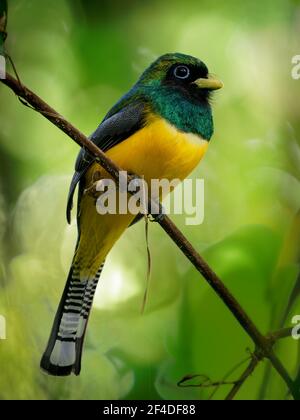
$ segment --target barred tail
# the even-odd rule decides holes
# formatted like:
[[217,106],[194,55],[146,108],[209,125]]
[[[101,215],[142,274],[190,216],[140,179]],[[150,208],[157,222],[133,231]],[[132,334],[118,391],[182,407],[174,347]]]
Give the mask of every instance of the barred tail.
[[74,366],[73,371],[75,375],[79,375],[81,368],[81,360],[84,341],[88,320],[90,315],[93,301],[96,290],[99,280],[101,274],[104,266],[104,261],[98,271],[94,279],[90,280],[87,284],[85,290],[83,300],[83,304],[81,310],[79,322],[79,327],[77,332],[76,345],[76,357]]
[[47,373],[56,376],[65,376],[69,375],[73,372],[75,375],[79,375],[81,367],[81,359],[85,333],[96,289],[104,264],[103,262],[94,279],[86,281],[81,281],[79,269],[73,266],[71,268],[61,300],[56,314],[48,344],[41,360],[41,369]]

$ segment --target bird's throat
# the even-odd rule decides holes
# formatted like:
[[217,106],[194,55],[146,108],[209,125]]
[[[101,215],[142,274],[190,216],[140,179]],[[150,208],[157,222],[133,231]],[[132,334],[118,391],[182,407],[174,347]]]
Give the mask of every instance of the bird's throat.
[[163,88],[151,91],[151,102],[153,107],[153,111],[178,129],[183,132],[196,134],[209,141],[212,136],[214,131],[212,113],[211,107],[208,101],[198,101],[184,93],[170,88]]

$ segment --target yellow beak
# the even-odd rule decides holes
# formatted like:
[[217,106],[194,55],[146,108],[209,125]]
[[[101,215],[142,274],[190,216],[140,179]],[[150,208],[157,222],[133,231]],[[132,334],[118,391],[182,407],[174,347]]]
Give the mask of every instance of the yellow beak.
[[217,90],[223,88],[224,85],[222,81],[215,79],[211,76],[210,75],[207,79],[205,78],[200,78],[194,81],[193,83],[196,84],[199,88],[213,90]]

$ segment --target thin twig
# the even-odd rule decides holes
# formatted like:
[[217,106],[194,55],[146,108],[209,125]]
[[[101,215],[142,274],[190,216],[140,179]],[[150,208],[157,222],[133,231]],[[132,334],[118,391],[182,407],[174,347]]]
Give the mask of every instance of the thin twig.
[[[263,336],[252,320],[216,274],[196,251],[188,240],[169,218],[165,215],[160,213],[160,206],[154,200],[149,200],[149,209],[152,209],[152,215],[168,235],[188,259],[202,275],[231,312],[247,334],[251,337],[257,348],[261,349],[266,357],[270,360],[272,364],[287,385],[295,399],[300,400],[300,394],[299,390],[295,388],[293,381],[285,368],[272,350],[272,345],[267,337]],[[76,128],[34,93],[23,85],[20,85],[16,79],[7,73],[6,78],[0,81],[14,91],[17,96],[23,99],[37,111],[59,128],[76,142],[79,146],[83,147],[90,152],[107,172],[118,182],[121,169],[113,162],[92,142]],[[126,182],[131,182],[130,177]]]
[[275,344],[278,340],[279,340],[287,338],[291,338],[292,336],[293,327],[289,327],[291,328],[284,328],[269,334],[268,336],[269,340]]
[[[183,387],[195,387],[202,388],[213,387],[215,388],[211,394],[208,399],[211,400],[217,392],[221,386],[228,385],[233,385],[231,390],[225,399],[226,400],[233,400],[244,384],[248,378],[252,375],[259,364],[264,358],[264,354],[259,350],[253,353],[246,359],[239,363],[230,370],[220,381],[212,382],[207,376],[200,374],[187,375],[182,379],[178,382],[178,386]],[[286,338],[291,337],[292,332],[292,328],[284,328],[269,334],[267,336],[270,341],[274,346],[277,341]],[[228,378],[239,368],[249,360],[250,358],[251,361],[238,380],[232,381],[228,381]],[[195,379],[201,379],[201,382],[197,383],[188,383]]]
[[[253,373],[259,364],[264,358],[263,352],[262,354],[260,350],[258,350],[252,354],[250,364],[242,374],[240,378],[236,383],[226,398],[226,400],[232,400],[236,395],[246,381]],[[291,337],[292,333],[292,328],[284,328],[269,334],[267,336],[274,347],[277,341],[287,338]]]
[[145,288],[142,305],[141,312],[143,314],[145,310],[148,295],[151,276],[152,263],[151,254],[149,243],[149,219],[147,215],[144,216],[145,226],[145,239],[146,243],[147,261],[146,285]]
[[[226,373],[222,380],[218,381],[213,381],[206,375],[201,374],[197,374],[187,375],[180,380],[177,384],[178,387],[187,388],[214,388],[213,392],[212,392],[208,398],[210,401],[220,388],[221,386],[236,385],[237,381],[235,380],[229,381],[230,376],[238,369],[249,360],[249,356],[248,358],[240,362]],[[195,383],[190,381],[195,381],[195,379],[199,381]]]
[[260,357],[256,351],[252,356],[249,364],[245,370],[242,374],[239,380],[235,383],[233,387],[229,393],[226,397],[225,400],[233,400],[247,379],[251,376],[258,365],[263,359],[263,358],[260,354]]
[[[145,227],[145,239],[146,243],[147,261],[147,265],[146,282],[141,311],[142,315],[144,313],[147,301],[151,277],[152,264],[151,253],[149,243],[149,217],[147,213],[147,208],[144,209],[145,213],[144,215]],[[145,182],[143,179],[141,183],[142,188],[143,198],[143,202],[144,206],[146,202],[148,198],[146,193]]]
[[[226,381],[233,373],[246,363],[248,362],[249,358],[251,358],[251,356],[250,356],[240,362],[231,369],[230,370],[223,378],[222,381]],[[212,399],[219,389],[221,387],[216,387],[215,389],[209,397],[208,400],[212,400]],[[234,383],[235,385],[237,381],[234,381]]]
[[[219,388],[221,386],[227,385],[231,385],[235,384],[235,381],[228,381],[224,380],[220,381],[211,381],[211,380],[208,376],[204,375],[188,375],[180,380],[177,384],[178,387],[185,388],[208,388],[215,387]],[[196,377],[199,381],[199,383],[185,383],[187,382],[196,379]]]

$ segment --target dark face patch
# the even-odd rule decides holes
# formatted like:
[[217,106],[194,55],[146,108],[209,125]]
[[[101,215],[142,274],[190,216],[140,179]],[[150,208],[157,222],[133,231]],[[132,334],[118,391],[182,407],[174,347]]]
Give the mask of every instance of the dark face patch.
[[162,83],[163,85],[172,87],[182,92],[184,95],[199,101],[203,101],[208,100],[211,92],[207,89],[203,89],[198,87],[193,82],[200,78],[208,78],[208,69],[204,63],[200,62],[199,64],[195,65],[196,64],[177,63],[173,64],[168,70],[166,75]]
[[182,132],[198,134],[208,141],[212,136],[213,132],[213,122],[211,106],[209,100],[212,90],[201,88],[194,83],[197,79],[207,79],[209,73],[205,64],[200,60],[191,56],[179,53],[170,53],[160,57],[151,64],[144,72],[130,93],[142,98],[143,102],[147,103],[151,110],[156,114],[165,119]]

